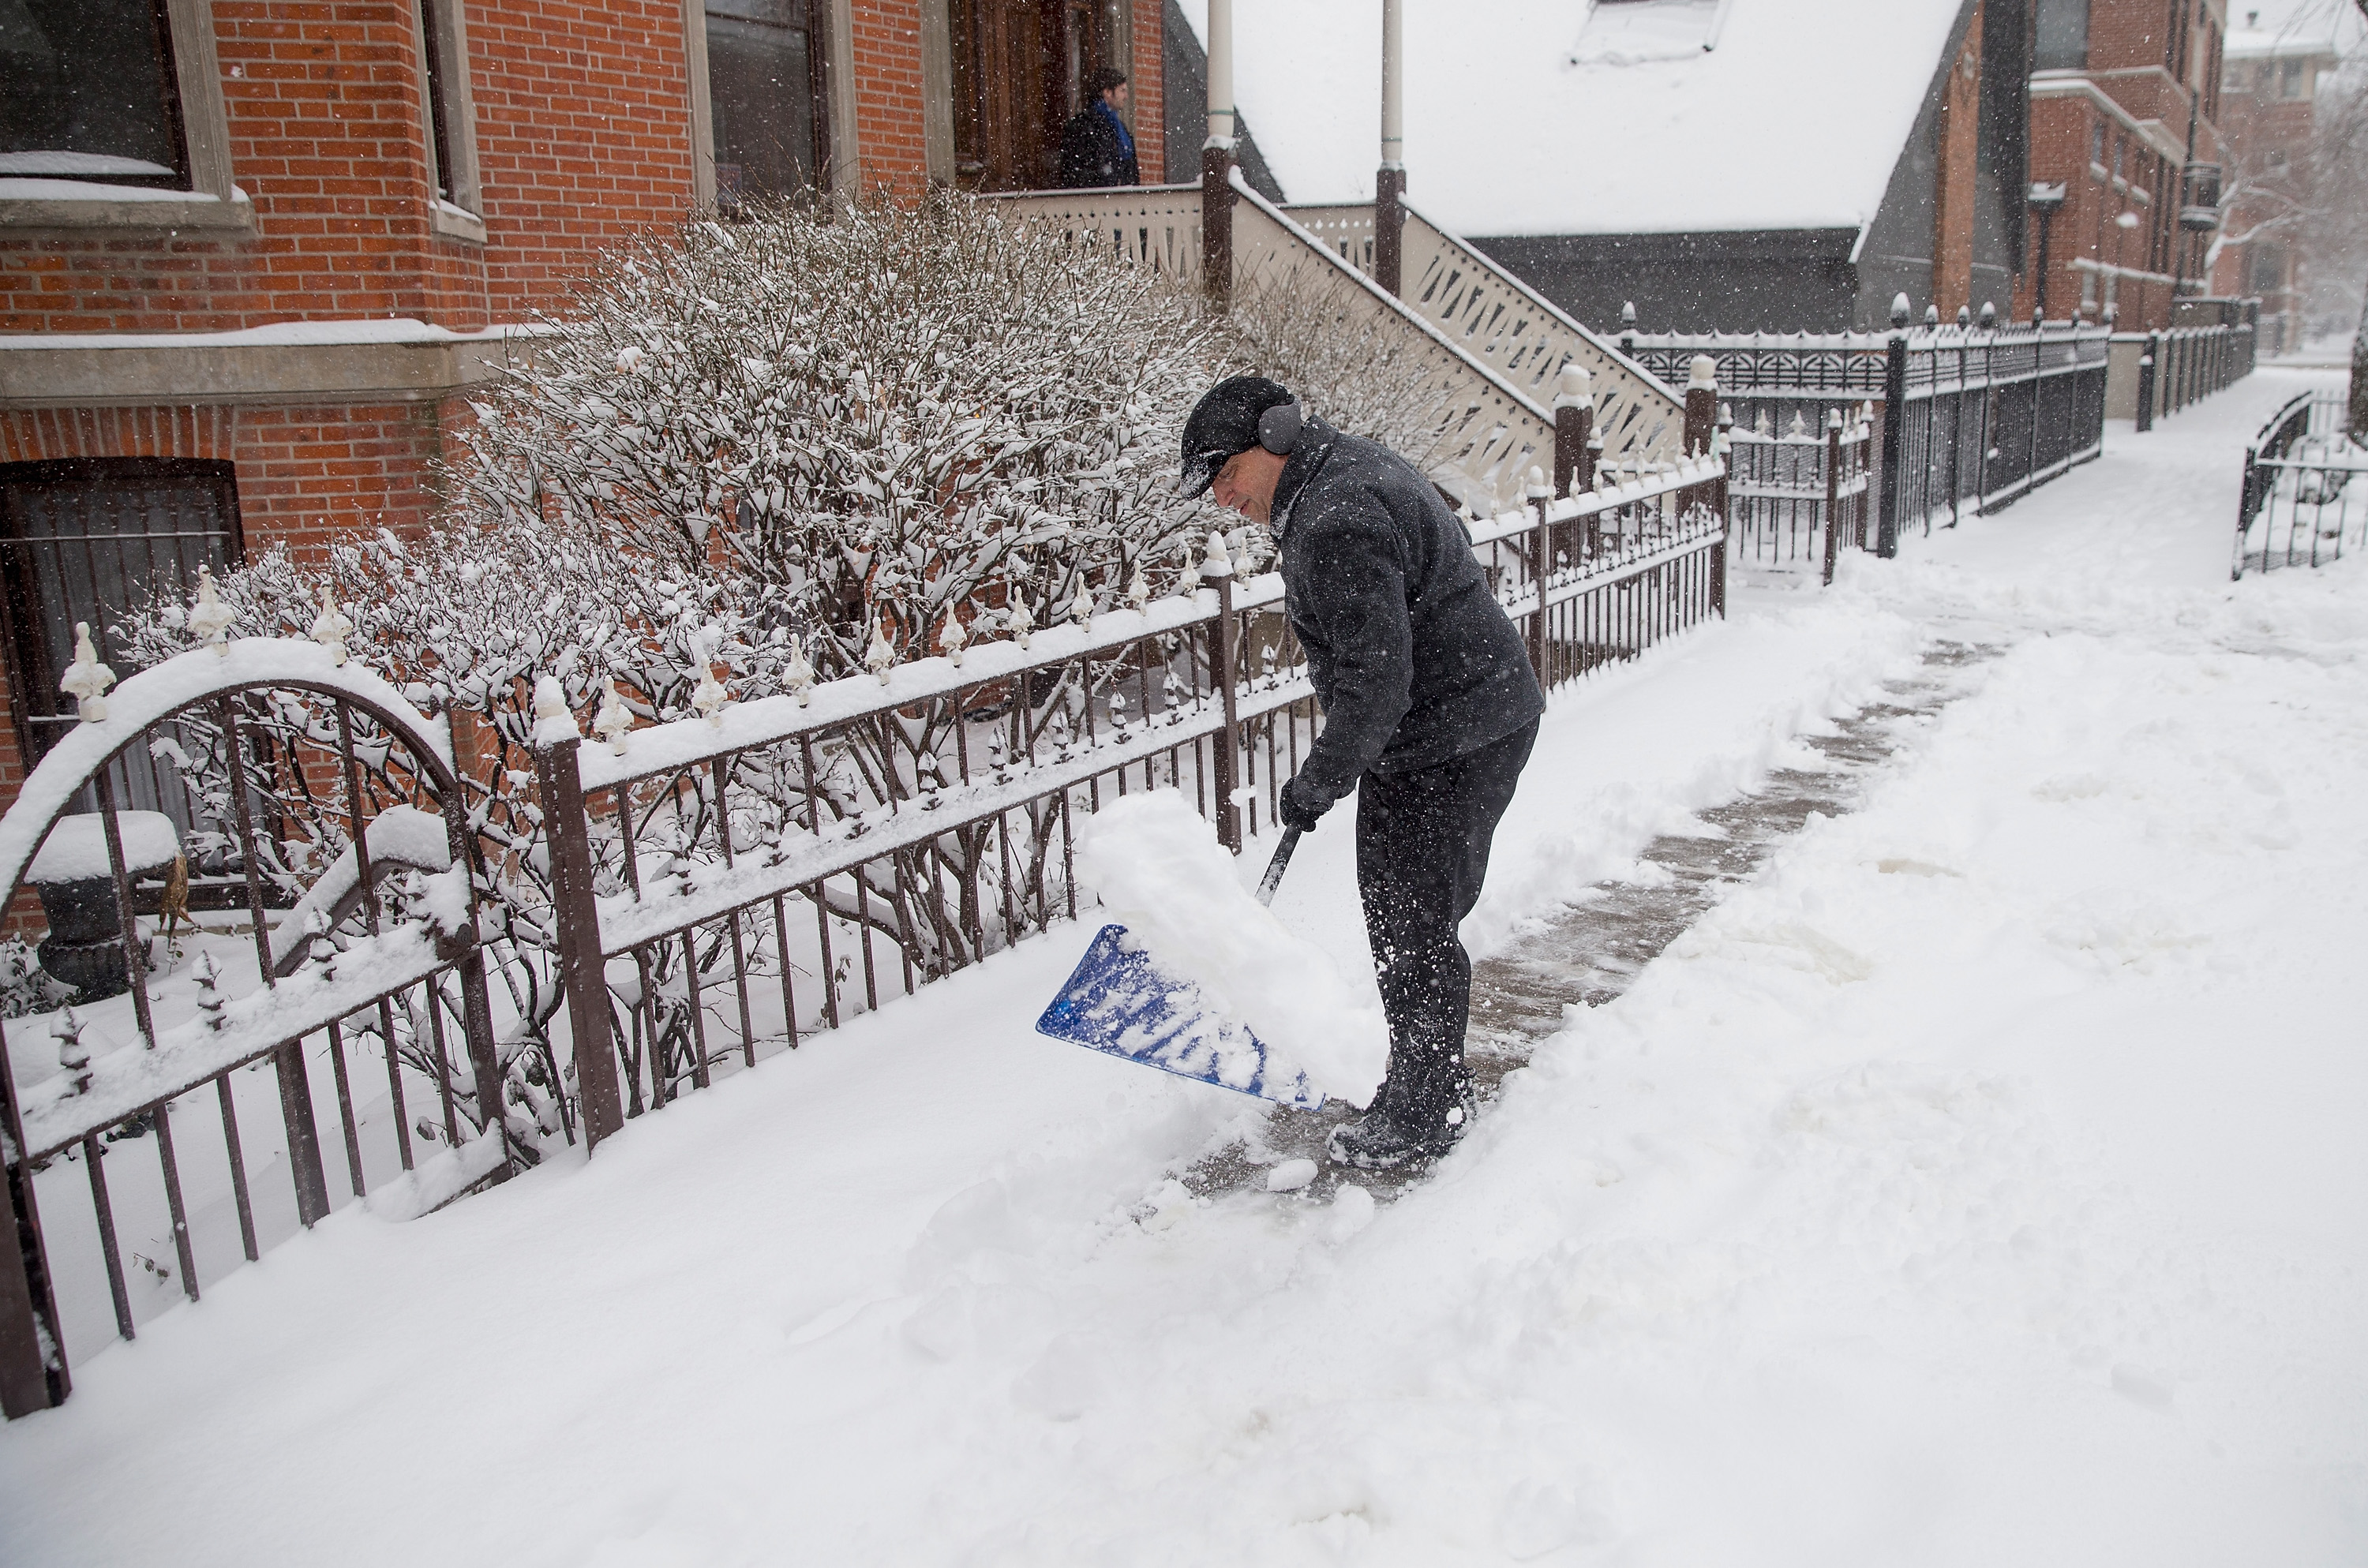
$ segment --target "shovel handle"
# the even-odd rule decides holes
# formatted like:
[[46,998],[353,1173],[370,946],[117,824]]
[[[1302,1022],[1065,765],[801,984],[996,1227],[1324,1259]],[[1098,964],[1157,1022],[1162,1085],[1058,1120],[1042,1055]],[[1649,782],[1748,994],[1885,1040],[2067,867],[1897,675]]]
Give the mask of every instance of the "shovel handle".
[[1301,836],[1301,830],[1290,827],[1283,834],[1276,850],[1258,886],[1256,896],[1260,905],[1270,905],[1278,887]]

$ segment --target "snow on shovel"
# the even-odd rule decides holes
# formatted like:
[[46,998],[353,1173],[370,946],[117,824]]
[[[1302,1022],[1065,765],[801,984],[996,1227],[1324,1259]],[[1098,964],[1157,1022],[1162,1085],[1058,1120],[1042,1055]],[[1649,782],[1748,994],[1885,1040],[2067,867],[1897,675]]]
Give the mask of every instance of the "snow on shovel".
[[1036,1027],[1044,1034],[1184,1076],[1302,1108],[1315,1108],[1329,1095],[1364,1104],[1387,1068],[1386,1029],[1374,1001],[1353,991],[1323,951],[1287,931],[1268,909],[1299,834],[1286,831],[1254,897],[1242,890],[1212,827],[1174,790],[1160,790],[1112,801],[1080,832],[1078,869],[1123,922],[1105,926]]

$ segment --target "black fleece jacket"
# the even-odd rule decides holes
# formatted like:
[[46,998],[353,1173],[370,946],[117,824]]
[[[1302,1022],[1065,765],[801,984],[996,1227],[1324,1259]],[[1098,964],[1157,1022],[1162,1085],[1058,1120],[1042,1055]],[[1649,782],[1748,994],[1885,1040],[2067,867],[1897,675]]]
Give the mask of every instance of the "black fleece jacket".
[[1327,802],[1347,794],[1367,769],[1394,774],[1435,766],[1509,734],[1543,713],[1544,702],[1520,636],[1492,595],[1463,529],[1429,481],[1386,448],[1310,418],[1278,483],[1272,510],[1290,621],[1305,650],[1326,725],[1298,776]]

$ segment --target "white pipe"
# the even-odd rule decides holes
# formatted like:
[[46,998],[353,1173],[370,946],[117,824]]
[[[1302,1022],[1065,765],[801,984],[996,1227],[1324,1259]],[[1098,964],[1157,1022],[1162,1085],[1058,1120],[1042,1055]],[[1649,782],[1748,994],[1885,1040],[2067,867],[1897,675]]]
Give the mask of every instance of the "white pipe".
[[1207,0],[1207,146],[1231,150],[1235,141],[1232,0]]
[[1383,0],[1383,68],[1380,164],[1384,169],[1403,168],[1403,76],[1402,0]]

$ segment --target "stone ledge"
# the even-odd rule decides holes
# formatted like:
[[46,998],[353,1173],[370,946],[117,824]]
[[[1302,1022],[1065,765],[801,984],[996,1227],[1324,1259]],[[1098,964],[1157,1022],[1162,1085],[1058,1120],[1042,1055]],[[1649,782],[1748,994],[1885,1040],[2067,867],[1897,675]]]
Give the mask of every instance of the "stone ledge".
[[279,403],[429,401],[483,384],[527,352],[526,334],[498,331],[483,335],[442,335],[370,341],[257,341],[249,334],[99,335],[79,342],[74,334],[0,339],[0,408],[80,407],[209,403]]

